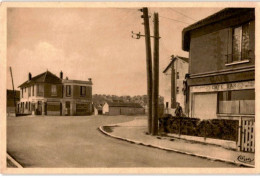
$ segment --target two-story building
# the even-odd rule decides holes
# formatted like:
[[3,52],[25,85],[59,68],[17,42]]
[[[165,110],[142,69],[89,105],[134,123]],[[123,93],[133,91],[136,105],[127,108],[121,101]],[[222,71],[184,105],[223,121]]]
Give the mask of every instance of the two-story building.
[[[63,80],[63,72],[60,73],[60,78],[55,75],[47,70],[47,71],[38,75],[34,77],[29,72],[28,80],[19,86],[20,90],[20,101],[18,104],[19,113],[23,114],[48,115],[75,115],[90,114],[89,109],[84,108],[81,113],[74,111],[77,109],[73,107],[77,104],[81,104],[80,99],[84,98],[83,103],[87,101],[92,100],[92,92],[92,87],[86,90],[86,83],[90,86],[92,85],[92,81],[87,81]],[[70,96],[67,96],[66,89],[70,88],[71,90]],[[68,109],[68,104],[72,105]],[[74,81],[74,83],[70,82]],[[76,108],[78,109],[81,107]]]
[[183,50],[188,51],[190,56],[188,85],[190,93],[190,104],[189,113],[191,117],[196,117],[208,119],[225,116],[228,118],[235,116],[246,115],[254,115],[255,113],[255,57],[255,12],[253,8],[227,8],[200,21],[188,27],[183,30]]
[[34,77],[33,78],[30,72],[28,75],[28,80],[19,86],[20,90],[20,100],[18,109],[19,109],[18,113],[25,114],[48,115],[60,115],[61,113],[60,99],[62,98],[62,83],[61,79],[47,70],[47,71],[38,75]]
[[185,100],[186,100],[184,93],[184,84],[185,76],[188,72],[189,64],[189,59],[184,57],[178,56],[172,56],[172,58],[170,62],[164,70],[163,72],[164,74],[165,81],[167,81],[166,85],[164,87],[164,91],[165,95],[164,96],[164,100],[166,108],[165,109],[165,113],[168,114],[175,115],[175,112],[177,101],[183,109],[184,114],[185,112],[186,104]]
[[74,80],[64,79],[62,80],[63,88],[63,92],[62,107],[62,114],[69,115],[88,115],[92,114],[92,81],[89,77],[89,81],[84,81]]
[[242,150],[246,150],[247,146],[253,146],[254,140],[255,95],[255,8],[226,8],[198,22],[187,27],[183,31],[183,38],[182,48],[189,53],[189,77],[187,78],[188,102],[189,107],[188,112],[190,117],[194,117],[202,119],[221,119],[238,120],[241,133],[238,140],[243,141],[240,146]]

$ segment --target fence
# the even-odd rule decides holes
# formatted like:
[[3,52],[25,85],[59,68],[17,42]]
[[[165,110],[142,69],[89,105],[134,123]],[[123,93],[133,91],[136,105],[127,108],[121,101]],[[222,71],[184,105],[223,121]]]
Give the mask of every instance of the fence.
[[245,117],[241,117],[240,122],[240,135],[239,142],[240,146],[238,146],[238,149],[242,150],[240,151],[251,152],[255,152],[255,123],[254,118]]

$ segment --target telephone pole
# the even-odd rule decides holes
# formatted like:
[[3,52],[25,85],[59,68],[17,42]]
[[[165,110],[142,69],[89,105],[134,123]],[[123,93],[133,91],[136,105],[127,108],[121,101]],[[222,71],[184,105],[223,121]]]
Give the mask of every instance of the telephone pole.
[[158,116],[159,107],[158,103],[159,99],[159,37],[159,24],[158,13],[154,13],[154,47],[153,66],[153,83],[152,108],[152,116],[153,120],[152,121],[152,135],[157,135],[158,133],[158,124],[159,114]]
[[152,130],[152,90],[153,86],[152,81],[152,59],[151,50],[150,33],[149,20],[148,9],[149,8],[145,7],[141,9],[141,12],[143,12],[143,15],[141,16],[144,20],[145,41],[146,47],[146,59],[147,77],[147,88],[148,106],[148,133],[151,134]]
[[12,72],[12,68],[10,66],[10,71],[12,83],[13,91],[14,100],[15,112],[15,116],[16,114],[16,93],[14,89],[14,85]]

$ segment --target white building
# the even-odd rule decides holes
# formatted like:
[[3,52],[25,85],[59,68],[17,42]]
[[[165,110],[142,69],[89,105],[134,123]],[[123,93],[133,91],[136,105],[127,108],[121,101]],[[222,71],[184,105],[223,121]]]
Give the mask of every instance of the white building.
[[168,65],[163,72],[164,74],[165,81],[167,81],[166,85],[164,88],[164,93],[165,93],[164,97],[165,109],[165,113],[175,115],[174,113],[176,108],[176,103],[178,102],[183,109],[183,112],[185,112],[185,97],[183,89],[184,88],[183,81],[185,80],[185,76],[188,72],[189,63],[189,59],[184,57],[176,56],[172,56],[171,62]]

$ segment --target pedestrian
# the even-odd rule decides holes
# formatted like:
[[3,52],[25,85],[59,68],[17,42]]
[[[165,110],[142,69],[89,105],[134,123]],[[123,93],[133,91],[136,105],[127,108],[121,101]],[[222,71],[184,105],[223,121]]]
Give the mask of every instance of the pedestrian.
[[177,102],[177,106],[175,112],[176,117],[182,117],[183,115],[182,106],[181,108],[180,103]]

